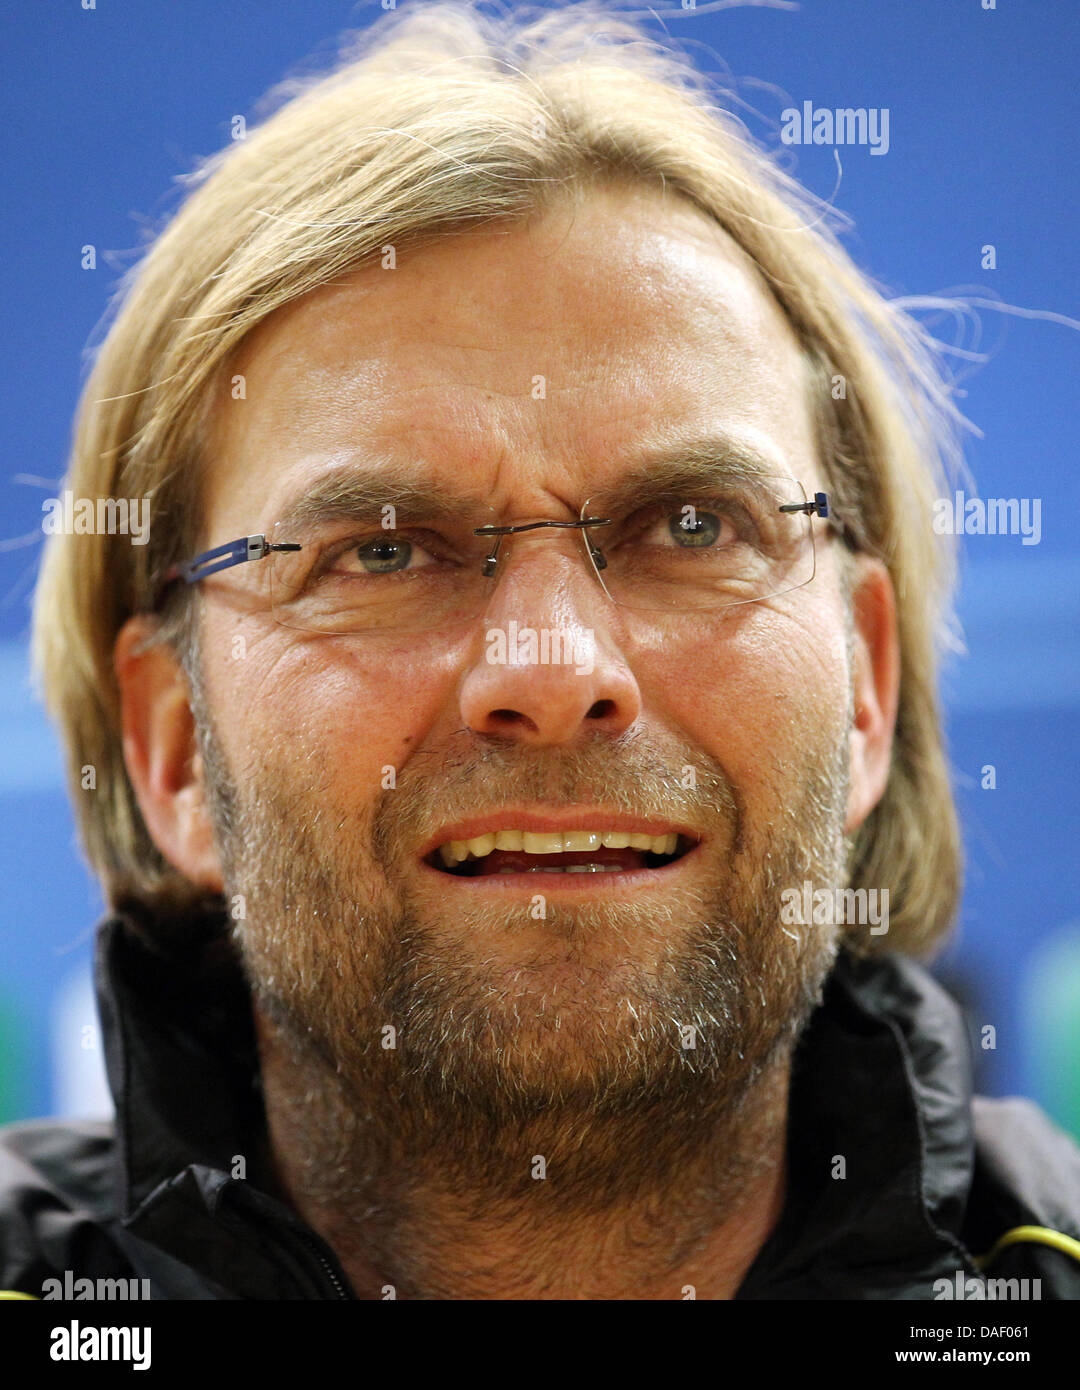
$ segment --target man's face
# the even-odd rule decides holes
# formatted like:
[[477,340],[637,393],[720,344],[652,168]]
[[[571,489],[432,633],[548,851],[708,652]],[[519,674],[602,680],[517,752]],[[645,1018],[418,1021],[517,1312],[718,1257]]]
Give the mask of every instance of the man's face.
[[[548,530],[511,543],[508,562],[476,622],[424,632],[318,636],[274,623],[262,602],[267,561],[250,564],[203,583],[201,678],[208,727],[199,731],[228,893],[246,899],[238,931],[262,1011],[368,1098],[384,1077],[432,1127],[577,1107],[613,1113],[684,1104],[732,1106],[807,1016],[836,950],[833,929],[781,924],[782,890],[844,881],[851,690],[847,622],[833,547],[819,538],[814,582],[760,602],[658,621],[613,605],[588,568],[579,531]],[[608,189],[522,225],[470,231],[397,256],[397,268],[367,267],[271,316],[247,342],[231,373],[245,376],[246,400],[220,397],[206,502],[206,544],[271,529],[285,507],[341,464],[386,460],[449,493],[483,495],[501,517],[571,520],[648,448],[722,433],[813,489],[827,485],[815,454],[801,358],[791,328],[735,243],[687,203],[646,190]],[[457,827],[511,827],[520,812],[599,832],[628,823],[682,831],[693,851],[658,869],[632,855],[618,872],[452,875],[424,858]],[[578,635],[591,652],[591,671],[572,663],[489,662],[486,633],[511,625]]]

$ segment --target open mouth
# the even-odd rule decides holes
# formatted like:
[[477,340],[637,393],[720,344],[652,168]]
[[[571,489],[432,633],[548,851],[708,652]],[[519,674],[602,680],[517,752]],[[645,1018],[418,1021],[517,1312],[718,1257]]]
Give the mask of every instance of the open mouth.
[[465,841],[448,841],[424,857],[425,864],[453,877],[471,877],[537,873],[588,874],[615,874],[644,869],[661,869],[682,859],[699,841],[681,834],[650,835],[599,829],[535,833],[512,830],[490,832]]

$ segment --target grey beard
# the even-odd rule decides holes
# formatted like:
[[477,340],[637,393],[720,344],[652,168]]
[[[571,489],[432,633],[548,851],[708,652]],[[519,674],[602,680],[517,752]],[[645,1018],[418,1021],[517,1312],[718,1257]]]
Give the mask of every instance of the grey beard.
[[[842,830],[847,794],[846,736],[776,781],[776,813],[767,837],[754,832],[720,765],[693,748],[656,756],[633,737],[598,739],[572,753],[469,742],[430,770],[421,766],[353,821],[329,822],[327,790],[302,747],[263,750],[256,796],[237,791],[204,709],[197,723],[228,892],[247,901],[234,933],[259,1008],[271,1024],[278,1074],[286,1077],[278,1119],[292,1139],[294,1185],[312,1205],[337,1215],[393,1266],[406,1263],[411,1194],[433,1186],[459,1204],[475,1203],[477,1220],[507,1219],[542,1229],[544,1221],[661,1201],[703,1211],[731,1201],[763,1169],[762,1133],[782,1122],[787,1066],[796,1039],[819,1000],[839,943],[835,927],[780,925],[781,892],[809,880],[828,887],[844,884],[847,849]],[[415,845],[459,808],[496,803],[509,786],[518,800],[593,801],[725,829],[733,851],[714,887],[678,892],[664,906],[583,903],[550,922],[551,942],[566,970],[557,996],[544,987],[545,958],[508,966],[454,951],[446,940],[481,941],[485,916],[425,921],[408,891],[403,845]],[[655,967],[595,965],[595,943],[634,939],[645,928],[663,936]],[[698,769],[696,788],[683,789],[672,770],[690,762]]]

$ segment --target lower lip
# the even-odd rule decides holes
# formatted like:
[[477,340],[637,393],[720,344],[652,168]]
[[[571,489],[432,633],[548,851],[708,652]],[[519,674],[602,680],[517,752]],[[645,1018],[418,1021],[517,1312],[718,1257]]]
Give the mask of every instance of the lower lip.
[[678,860],[658,868],[629,869],[618,872],[595,872],[577,873],[534,871],[530,872],[461,876],[440,871],[421,860],[421,869],[444,885],[460,888],[470,888],[488,892],[492,891],[542,893],[546,895],[556,892],[589,892],[638,891],[660,886],[669,881],[698,854],[700,843],[695,845]]

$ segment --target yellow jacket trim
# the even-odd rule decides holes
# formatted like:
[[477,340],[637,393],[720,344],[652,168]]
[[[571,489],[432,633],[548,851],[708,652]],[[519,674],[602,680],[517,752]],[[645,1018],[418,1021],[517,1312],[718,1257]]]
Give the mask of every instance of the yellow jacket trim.
[[1042,1226],[1024,1225],[1009,1230],[1000,1237],[988,1253],[975,1259],[974,1263],[981,1270],[994,1261],[1000,1252],[1010,1245],[1023,1242],[1041,1243],[1057,1249],[1080,1262],[1080,1241],[1063,1233]]

